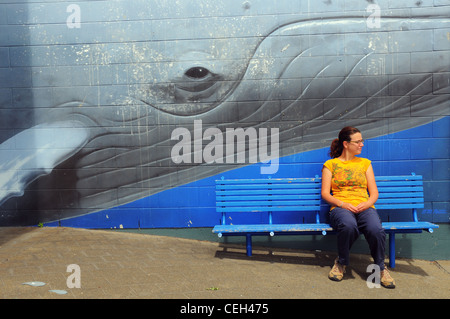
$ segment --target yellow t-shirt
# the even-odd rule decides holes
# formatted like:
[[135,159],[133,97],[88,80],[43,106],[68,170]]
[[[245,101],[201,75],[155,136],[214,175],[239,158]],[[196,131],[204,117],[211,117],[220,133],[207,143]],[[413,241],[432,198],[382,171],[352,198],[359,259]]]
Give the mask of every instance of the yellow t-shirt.
[[[325,162],[324,166],[330,170],[332,174],[331,187],[331,191],[334,197],[344,202],[346,202],[356,206],[360,203],[368,200],[369,196],[367,188],[366,172],[372,162],[364,158],[355,157],[349,161],[342,161],[337,158],[332,159]],[[334,206],[330,209],[336,208]]]

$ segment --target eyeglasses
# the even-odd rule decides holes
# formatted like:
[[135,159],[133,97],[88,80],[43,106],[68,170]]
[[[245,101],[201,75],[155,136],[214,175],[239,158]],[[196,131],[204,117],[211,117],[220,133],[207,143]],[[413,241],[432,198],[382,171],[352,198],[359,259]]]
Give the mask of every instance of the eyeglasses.
[[362,140],[354,141],[348,141],[354,143],[360,145],[358,144],[363,144],[364,143],[364,139],[360,139]]

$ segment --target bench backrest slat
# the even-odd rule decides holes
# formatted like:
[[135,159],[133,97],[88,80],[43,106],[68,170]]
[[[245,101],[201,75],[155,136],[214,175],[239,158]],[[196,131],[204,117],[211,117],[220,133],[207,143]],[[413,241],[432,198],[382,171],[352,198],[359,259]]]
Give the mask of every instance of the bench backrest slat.
[[286,194],[317,194],[320,196],[321,191],[319,190],[321,189],[298,189],[276,190],[267,190],[269,189],[263,190],[264,189],[256,190],[251,190],[242,189],[238,190],[231,190],[225,191],[221,190],[216,192],[217,195],[227,196],[234,195],[243,195],[247,194],[258,195],[264,195],[269,194],[267,195]]
[[423,177],[420,175],[394,175],[390,176],[375,176],[376,180],[379,181],[418,181],[423,180]]
[[410,175],[406,176],[382,176],[376,177],[376,181],[379,193],[379,197],[375,205],[378,210],[387,209],[413,209],[413,216],[414,220],[417,220],[417,214],[416,209],[424,207],[423,181],[421,175]]
[[222,207],[235,206],[249,206],[254,205],[271,207],[274,206],[282,207],[283,206],[297,206],[312,205],[316,205],[320,204],[320,199],[315,200],[300,200],[302,201],[294,200],[249,200],[229,201],[223,202]]
[[243,195],[235,195],[237,196],[229,195],[228,196],[222,195],[217,195],[216,198],[217,201],[221,201],[225,200],[230,201],[234,200],[237,201],[260,200],[272,200],[270,201],[277,200],[309,200],[316,199],[320,200],[320,196],[316,194],[312,194],[298,195],[294,194],[290,195],[281,195],[283,194],[277,195],[278,194],[272,195],[268,194],[260,195],[247,195],[241,194]]
[[[250,184],[240,184],[238,185],[219,185],[215,188],[221,190],[233,190],[244,189],[248,190],[267,189],[309,189],[314,188],[310,185],[306,184],[269,184],[271,185],[258,184],[254,185]],[[319,183],[319,188],[317,189],[320,189],[320,185]]]
[[317,209],[317,205],[308,205],[310,206],[304,205],[306,206],[275,206],[271,207],[265,206],[254,206],[232,207],[218,207],[217,210],[219,212],[265,212],[284,211],[282,212],[291,211],[313,211]]
[[320,177],[315,177],[317,178],[278,178],[256,179],[226,179],[216,180],[216,184],[226,185],[227,184],[231,184],[235,185],[240,184],[266,184],[269,182],[273,184],[280,183],[284,184],[288,183],[291,184],[310,183],[314,183],[318,180],[320,185]]
[[387,199],[390,198],[423,198],[423,192],[381,192],[379,191],[381,195],[379,196],[379,200],[383,198]]
[[424,203],[424,199],[422,197],[418,197],[416,198],[382,198],[377,200],[376,205],[378,206],[382,204],[386,204],[390,203],[395,204],[400,203],[405,204],[412,203],[410,204],[417,203]]

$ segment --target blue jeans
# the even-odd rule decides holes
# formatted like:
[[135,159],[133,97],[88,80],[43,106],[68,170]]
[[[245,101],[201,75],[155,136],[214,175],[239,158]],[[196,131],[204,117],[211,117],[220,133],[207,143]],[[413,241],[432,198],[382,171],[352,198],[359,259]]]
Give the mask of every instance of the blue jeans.
[[385,253],[385,245],[386,235],[382,227],[378,213],[374,208],[370,208],[360,213],[355,214],[343,208],[335,207],[330,213],[330,224],[337,232],[338,260],[341,265],[349,265],[349,256],[351,247],[361,233],[364,235],[368,243],[371,254],[375,264],[379,265],[382,271],[385,267],[384,263]]

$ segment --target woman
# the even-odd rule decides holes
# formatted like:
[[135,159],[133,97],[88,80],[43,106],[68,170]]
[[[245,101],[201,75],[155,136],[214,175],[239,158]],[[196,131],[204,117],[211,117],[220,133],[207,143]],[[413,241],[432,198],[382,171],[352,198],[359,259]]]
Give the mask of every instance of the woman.
[[345,273],[345,269],[349,262],[349,256],[350,248],[362,232],[368,243],[374,261],[380,268],[380,284],[387,288],[395,288],[395,283],[384,265],[386,235],[381,225],[380,219],[374,205],[378,198],[378,193],[373,170],[370,160],[355,156],[360,154],[364,143],[361,132],[357,128],[351,127],[345,127],[339,132],[339,137],[332,142],[330,149],[330,155],[332,159],[325,162],[322,171],[322,198],[331,205],[330,216],[330,224],[337,232],[338,256],[329,274],[330,280],[341,281]]

